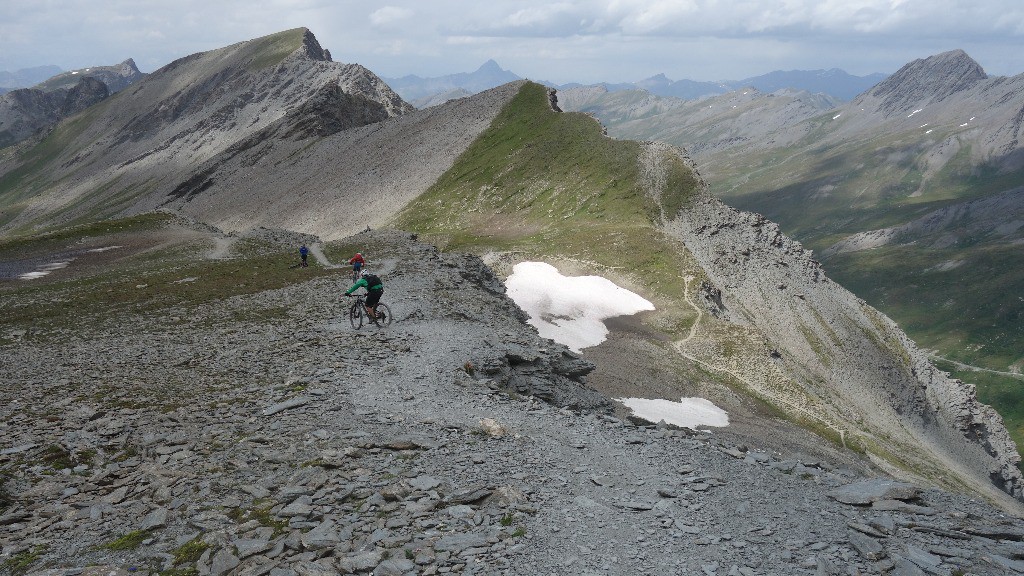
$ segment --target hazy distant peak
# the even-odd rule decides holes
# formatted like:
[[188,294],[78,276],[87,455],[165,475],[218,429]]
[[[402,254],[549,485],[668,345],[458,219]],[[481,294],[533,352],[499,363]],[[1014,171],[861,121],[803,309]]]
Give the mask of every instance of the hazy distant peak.
[[489,59],[477,69],[477,73],[498,73],[505,72],[497,62],[493,59]]

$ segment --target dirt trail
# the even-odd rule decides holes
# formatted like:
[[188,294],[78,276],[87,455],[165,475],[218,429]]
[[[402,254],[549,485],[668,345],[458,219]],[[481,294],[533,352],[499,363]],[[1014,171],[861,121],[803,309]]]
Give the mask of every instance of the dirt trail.
[[214,246],[207,255],[207,259],[228,259],[231,247],[237,242],[238,238],[231,236],[224,237],[213,237]]
[[[691,327],[689,334],[684,338],[675,342],[673,346],[678,353],[690,361],[713,371],[726,374],[739,381],[752,390],[758,390],[758,386],[747,378],[726,366],[708,362],[704,359],[688,353],[684,349],[686,344],[693,338],[704,315],[703,310],[691,300],[689,293],[689,286],[694,277],[687,274],[684,279],[684,300],[697,312],[697,317]],[[794,411],[799,412],[831,429],[839,435],[842,443],[845,447],[847,431],[834,425],[830,422],[821,418],[802,407],[794,404],[781,397],[772,394],[762,389],[760,393],[769,398],[771,402],[781,406],[785,406]]]
[[343,266],[339,264],[334,264],[329,261],[323,252],[321,243],[317,242],[312,244],[309,248],[311,253],[321,265],[329,269],[333,269],[342,268]]

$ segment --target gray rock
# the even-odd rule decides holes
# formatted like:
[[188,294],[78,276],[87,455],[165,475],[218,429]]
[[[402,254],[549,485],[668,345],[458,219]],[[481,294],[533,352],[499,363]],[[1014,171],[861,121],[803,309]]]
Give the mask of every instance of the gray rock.
[[338,572],[334,565],[328,560],[324,559],[319,561],[301,560],[290,565],[296,576],[335,576]]
[[269,540],[255,539],[238,539],[233,541],[233,543],[240,559],[244,559],[255,554],[263,552],[269,549],[271,545]]
[[148,514],[144,519],[139,528],[140,530],[145,531],[166,527],[169,516],[169,511],[164,508],[157,508]]
[[892,558],[894,566],[892,572],[893,576],[927,576],[927,573],[915,564],[907,559],[894,554]]
[[367,572],[375,568],[382,561],[383,557],[381,552],[376,550],[354,554],[339,558],[336,561],[337,567],[340,572],[345,573]]
[[433,477],[427,476],[419,476],[410,480],[409,484],[415,489],[423,491],[428,491],[440,486],[441,482]]
[[226,549],[220,549],[213,557],[211,562],[210,571],[213,576],[219,576],[232,570],[240,564],[240,559]]
[[488,538],[486,534],[475,532],[455,534],[445,536],[438,540],[434,545],[435,551],[447,551],[457,553],[470,548],[488,546]]
[[304,547],[311,550],[320,550],[333,548],[339,543],[341,539],[337,530],[334,522],[330,520],[326,520],[310,531],[302,534],[301,541]]
[[876,561],[885,557],[886,553],[881,543],[877,540],[873,538],[857,532],[849,532],[849,541],[852,547],[863,557],[868,560]]
[[921,489],[911,484],[887,479],[876,478],[849,484],[829,493],[828,496],[842,503],[854,505],[869,505],[880,500],[908,500],[916,498],[921,493]]
[[308,396],[301,396],[269,406],[263,410],[262,414],[265,416],[270,416],[289,409],[303,406],[309,403],[313,399]]
[[372,574],[376,576],[399,576],[416,570],[416,564],[411,560],[404,558],[392,558],[383,561],[373,570]]

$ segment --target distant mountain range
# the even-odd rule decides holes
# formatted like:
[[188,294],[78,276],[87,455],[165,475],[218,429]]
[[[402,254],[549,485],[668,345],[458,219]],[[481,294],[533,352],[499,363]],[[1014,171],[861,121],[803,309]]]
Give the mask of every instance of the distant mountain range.
[[[851,75],[840,69],[799,71],[779,71],[735,81],[706,82],[689,80],[672,80],[661,74],[633,83],[602,83],[587,85],[577,83],[559,84],[541,81],[545,85],[561,90],[590,86],[599,86],[610,92],[641,89],[658,96],[695,99],[718,95],[745,88],[753,88],[762,92],[773,92],[786,89],[806,91],[815,94],[822,94],[839,101],[848,101],[885,79],[885,74],[877,73],[864,76]],[[424,78],[415,75],[384,79],[398,94],[418,108],[427,107],[452,99],[466,96],[522,78],[516,74],[502,68],[493,60],[489,60],[474,72]]]
[[488,60],[474,72],[466,73],[459,73],[437,77],[429,77],[425,78],[414,75],[409,75],[399,78],[381,78],[404,99],[418,108],[439,104],[445,101],[473,94],[521,79],[518,75],[503,69],[493,60]]
[[54,65],[48,65],[22,69],[13,72],[7,71],[0,71],[0,88],[7,91],[20,88],[30,87],[52,77],[61,73],[63,69]]

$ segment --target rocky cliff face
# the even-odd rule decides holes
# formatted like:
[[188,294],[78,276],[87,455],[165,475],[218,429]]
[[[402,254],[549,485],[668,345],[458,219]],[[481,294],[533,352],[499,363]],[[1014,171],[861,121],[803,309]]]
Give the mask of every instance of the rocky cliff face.
[[139,71],[133,59],[130,58],[114,66],[97,66],[60,73],[32,87],[47,92],[64,88],[68,88],[76,84],[83,78],[88,77],[96,79],[106,85],[111,94],[118,92],[142,80],[147,75]]
[[[154,205],[147,193],[165,194],[189,177],[189,172],[219,153],[224,152],[305,105],[317,107],[316,100],[337,87],[352,101],[378,103],[377,112],[356,112],[365,105],[360,103],[347,112],[338,110],[325,124],[331,124],[343,118],[347,125],[380,120],[382,110],[387,117],[404,114],[412,109],[377,77],[360,65],[335,63],[307,29],[297,29],[180,59],[162,68],[131,87],[116,94],[110,105],[100,109],[87,122],[61,134],[63,146],[48,180],[37,185],[41,193],[21,215],[24,225],[102,188],[103,193],[90,196],[96,200],[70,210],[71,214],[93,211],[104,213],[127,209],[137,202]],[[18,164],[17,159],[0,169],[5,173]],[[167,183],[155,192],[149,182]],[[315,133],[324,129],[305,127]],[[109,202],[116,195],[118,203]]]
[[10,146],[51,128],[62,119],[73,115],[106,98],[109,94],[108,86],[93,77],[85,77],[72,87],[46,91],[32,88],[15,90],[0,96],[0,147]]
[[960,92],[974,87],[988,78],[982,67],[962,50],[954,50],[909,63],[885,80],[866,93],[866,97],[879,100],[879,108],[888,115],[902,115],[908,107],[920,107],[941,102]]
[[[765,356],[772,356],[784,375],[759,373],[759,368],[734,368],[757,393],[838,434],[843,442],[871,449],[881,448],[914,467],[938,475],[948,468],[971,480],[976,490],[993,495],[993,486],[1020,501],[1024,495],[1024,479],[1017,467],[1021,460],[1000,418],[991,408],[978,402],[973,387],[940,373],[893,322],[827,278],[809,252],[782,234],[777,225],[756,214],[738,212],[703,192],[665,228],[681,240],[699,261],[733,322],[754,327],[765,342]],[[713,349],[700,350],[694,342],[690,352],[706,358],[715,353]]]

